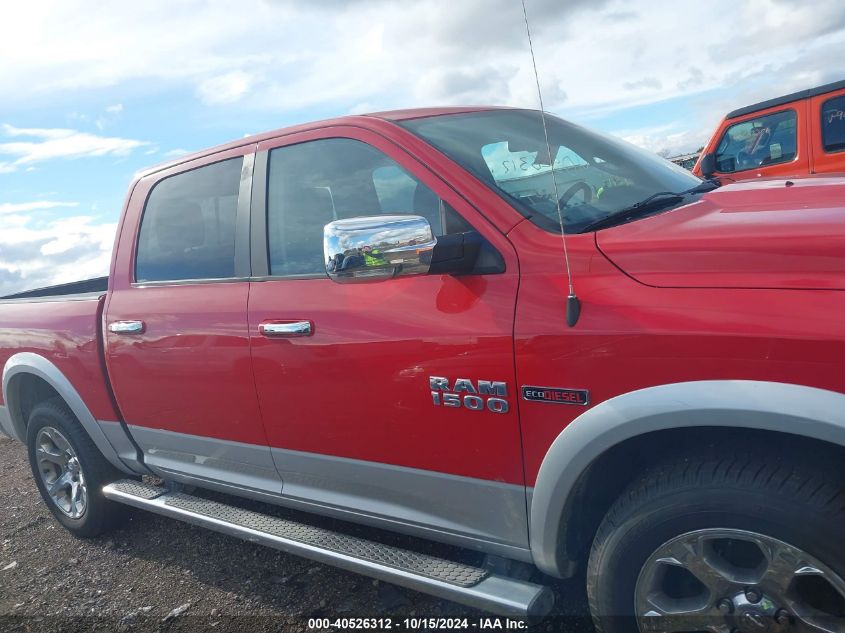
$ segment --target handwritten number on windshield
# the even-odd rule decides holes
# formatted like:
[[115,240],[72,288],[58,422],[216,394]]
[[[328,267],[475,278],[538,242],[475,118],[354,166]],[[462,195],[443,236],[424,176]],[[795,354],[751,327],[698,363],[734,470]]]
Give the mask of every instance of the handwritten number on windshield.
[[510,159],[502,161],[502,165],[506,174],[512,171],[519,171],[526,172],[532,170],[539,172],[542,168],[542,166],[531,161],[530,157],[524,156],[519,159],[519,165],[514,159]]

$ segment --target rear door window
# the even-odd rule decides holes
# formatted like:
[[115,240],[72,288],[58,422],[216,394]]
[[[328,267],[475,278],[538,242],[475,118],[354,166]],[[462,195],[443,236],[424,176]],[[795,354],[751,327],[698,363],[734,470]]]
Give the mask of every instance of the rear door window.
[[235,158],[169,177],[156,184],[147,199],[142,220],[138,242],[135,275],[136,282],[198,280],[230,278],[234,276],[235,224],[243,158]]
[[789,162],[795,159],[797,154],[797,142],[796,111],[786,110],[739,122],[730,126],[723,135],[716,152],[717,172],[728,173]]
[[845,94],[828,100],[822,104],[821,111],[821,119],[822,141],[825,152],[831,153],[845,151]]

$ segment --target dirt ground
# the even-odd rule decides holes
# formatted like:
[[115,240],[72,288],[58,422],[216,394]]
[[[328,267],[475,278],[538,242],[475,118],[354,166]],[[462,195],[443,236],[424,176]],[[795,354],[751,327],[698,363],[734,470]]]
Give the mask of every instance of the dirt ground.
[[[393,630],[438,630],[442,629],[405,626],[404,617],[467,617],[470,630],[482,628],[489,615],[425,595],[152,514],[128,509],[126,525],[109,535],[85,541],[72,536],[57,523],[46,509],[34,484],[23,446],[0,435],[0,632],[15,631],[290,631],[345,630],[308,625],[311,618],[393,618]],[[582,580],[558,582],[555,615],[529,625],[535,631],[592,631],[586,612]],[[261,504],[238,501],[243,506],[283,516],[303,516]],[[427,545],[423,551],[441,555],[456,554],[447,546]],[[410,546],[413,542],[403,537],[386,537],[395,544]],[[375,532],[364,528],[351,529],[364,537]],[[334,523],[308,517],[311,521],[330,526]],[[510,624],[502,619],[498,624],[504,629]]]

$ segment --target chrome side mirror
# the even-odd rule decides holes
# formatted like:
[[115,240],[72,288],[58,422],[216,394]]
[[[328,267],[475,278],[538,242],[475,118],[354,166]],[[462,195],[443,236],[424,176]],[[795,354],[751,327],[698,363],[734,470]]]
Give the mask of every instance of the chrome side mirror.
[[403,276],[423,275],[429,272],[434,249],[437,241],[427,220],[421,216],[407,215],[385,215],[361,217],[333,221],[324,227],[324,252],[327,273],[332,280],[341,283],[355,283],[377,281]]

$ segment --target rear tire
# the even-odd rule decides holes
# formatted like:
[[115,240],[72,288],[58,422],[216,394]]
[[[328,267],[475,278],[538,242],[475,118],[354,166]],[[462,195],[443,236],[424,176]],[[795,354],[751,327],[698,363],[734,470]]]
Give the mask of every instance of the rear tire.
[[102,486],[125,476],[105,459],[62,400],[53,399],[35,406],[30,415],[27,428],[27,443],[29,460],[37,487],[53,516],[72,533],[81,537],[95,537],[113,529],[125,515],[125,509],[102,496]]
[[675,461],[650,471],[632,485],[611,507],[594,539],[587,572],[587,593],[593,618],[598,632],[735,630],[741,633],[781,633],[811,623],[841,631],[845,616],[845,496],[840,463],[826,467],[805,459],[799,461],[754,450],[727,457],[701,455]]

